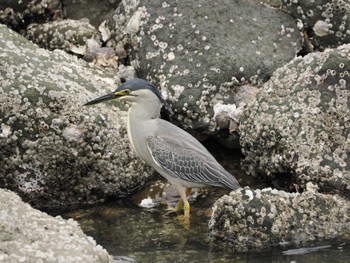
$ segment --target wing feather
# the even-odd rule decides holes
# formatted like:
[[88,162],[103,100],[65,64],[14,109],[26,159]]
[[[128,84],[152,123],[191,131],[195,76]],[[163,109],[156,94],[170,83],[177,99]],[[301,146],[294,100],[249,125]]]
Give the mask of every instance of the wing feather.
[[200,147],[193,143],[187,146],[185,141],[179,142],[172,137],[158,136],[152,136],[147,138],[147,146],[155,162],[164,170],[173,177],[181,179],[192,183],[210,185],[215,186],[228,187],[232,189],[236,189],[240,186],[234,177],[223,168],[203,146]]

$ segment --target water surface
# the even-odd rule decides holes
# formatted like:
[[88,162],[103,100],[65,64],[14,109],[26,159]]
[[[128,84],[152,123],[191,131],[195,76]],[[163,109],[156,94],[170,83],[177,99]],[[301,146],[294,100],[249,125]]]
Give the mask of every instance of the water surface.
[[[91,236],[121,263],[130,262],[225,262],[246,262],[253,263],[268,262],[313,263],[326,262],[343,263],[350,262],[350,242],[332,240],[327,242],[317,243],[308,246],[314,249],[301,249],[297,247],[277,247],[266,249],[262,251],[251,251],[246,253],[221,251],[214,250],[209,242],[208,227],[212,205],[219,198],[231,191],[217,188],[210,189],[201,194],[191,201],[191,221],[190,226],[185,226],[175,213],[167,214],[166,207],[161,205],[151,209],[142,208],[137,205],[146,197],[163,191],[161,184],[151,182],[128,200],[111,202],[86,209],[80,209],[64,214],[63,217],[73,218],[79,222],[83,230],[87,235]],[[242,186],[248,185],[254,188],[263,188],[269,186],[255,178],[247,175],[240,168],[240,154],[231,150],[219,151],[215,148],[217,143],[210,143],[206,146],[227,170],[236,176]],[[324,246],[318,250],[314,248]]]
[[314,244],[313,247],[326,246],[322,249],[314,251],[306,249],[302,250],[290,250],[294,247],[285,248],[281,247],[268,249],[261,251],[253,251],[245,253],[217,251],[211,247],[208,236],[208,214],[210,214],[210,204],[206,198],[198,198],[192,205],[191,223],[189,227],[183,225],[175,213],[168,214],[164,207],[159,207],[152,209],[147,209],[131,205],[112,203],[97,206],[87,209],[82,209],[65,214],[65,217],[72,217],[78,221],[86,234],[91,236],[120,262],[238,262],[287,262],[308,263],[331,262],[341,263],[350,262],[350,245],[341,241],[332,241]]

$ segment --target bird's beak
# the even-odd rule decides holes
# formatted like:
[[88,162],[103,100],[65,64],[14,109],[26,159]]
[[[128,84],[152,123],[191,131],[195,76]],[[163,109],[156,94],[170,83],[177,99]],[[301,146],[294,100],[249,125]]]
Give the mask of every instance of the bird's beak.
[[88,102],[85,104],[84,105],[84,106],[97,104],[102,102],[109,101],[115,99],[116,99],[120,96],[115,93],[116,92],[112,92],[110,93],[105,95]]

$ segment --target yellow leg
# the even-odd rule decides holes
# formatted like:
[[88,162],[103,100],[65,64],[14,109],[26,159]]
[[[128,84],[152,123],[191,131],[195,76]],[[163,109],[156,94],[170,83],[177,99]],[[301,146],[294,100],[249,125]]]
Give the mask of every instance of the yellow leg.
[[186,188],[180,185],[175,185],[175,187],[176,187],[181,199],[179,201],[175,208],[176,211],[179,211],[181,208],[183,204],[184,208],[184,221],[188,221],[189,223],[190,211],[190,205],[188,201],[187,200],[187,196],[189,196],[192,190],[191,188]]
[[180,199],[175,207],[174,211],[175,209],[175,212],[179,212],[181,209],[184,203],[183,202],[182,198],[180,198]]
[[[175,211],[178,212],[179,212],[184,204],[184,201],[182,197],[180,197],[180,199],[175,207]],[[187,201],[187,197],[191,194],[192,188],[186,188],[185,192],[186,196],[186,201]],[[189,210],[190,205],[189,205],[188,201],[187,203],[188,205],[185,204],[184,209],[186,214],[186,209]],[[186,208],[187,206],[189,208]],[[188,213],[189,215],[189,212]]]
[[187,198],[186,201],[184,203],[184,218],[185,222],[187,220],[189,220],[190,214],[190,205],[188,201],[187,202]]

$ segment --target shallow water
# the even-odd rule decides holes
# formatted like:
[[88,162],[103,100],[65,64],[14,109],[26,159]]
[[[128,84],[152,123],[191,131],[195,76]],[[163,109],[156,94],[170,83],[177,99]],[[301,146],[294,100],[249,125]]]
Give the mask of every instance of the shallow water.
[[[78,221],[86,234],[91,236],[121,263],[130,262],[227,262],[246,262],[253,263],[268,262],[309,263],[330,262],[341,263],[350,262],[350,242],[338,241],[315,243],[308,247],[327,246],[313,251],[308,249],[294,250],[299,247],[277,247],[260,251],[251,251],[246,253],[217,251],[211,248],[208,233],[208,222],[210,218],[211,208],[214,202],[223,195],[230,191],[216,188],[206,191],[195,198],[191,203],[191,222],[189,227],[183,225],[175,213],[167,214],[166,206],[160,206],[150,209],[143,208],[138,206],[141,200],[157,192],[161,193],[165,188],[154,182],[150,182],[147,186],[137,193],[129,200],[118,201],[96,206],[86,209],[81,209],[61,215],[66,218],[72,218]],[[206,145],[227,170],[236,176],[242,186],[248,185],[255,188],[263,188],[268,186],[260,182],[256,178],[247,176],[240,168],[240,155],[231,151],[222,152],[215,149],[215,143]],[[168,197],[168,201],[175,201]]]
[[[199,198],[192,203],[191,223],[189,227],[184,226],[175,213],[168,214],[164,206],[151,209],[146,209],[129,204],[111,203],[97,206],[87,209],[82,209],[65,214],[64,217],[71,217],[77,220],[86,234],[91,236],[120,262],[254,262],[295,262],[300,263],[305,262],[309,263],[330,262],[350,262],[350,245],[339,241],[325,242],[312,246],[327,246],[315,251],[305,249],[301,250],[290,250],[294,248],[274,248],[258,252],[254,251],[246,253],[216,251],[210,247],[208,239],[208,210],[212,206],[207,198]],[[214,195],[221,195],[223,192],[211,192],[212,197],[209,201],[218,198]]]

